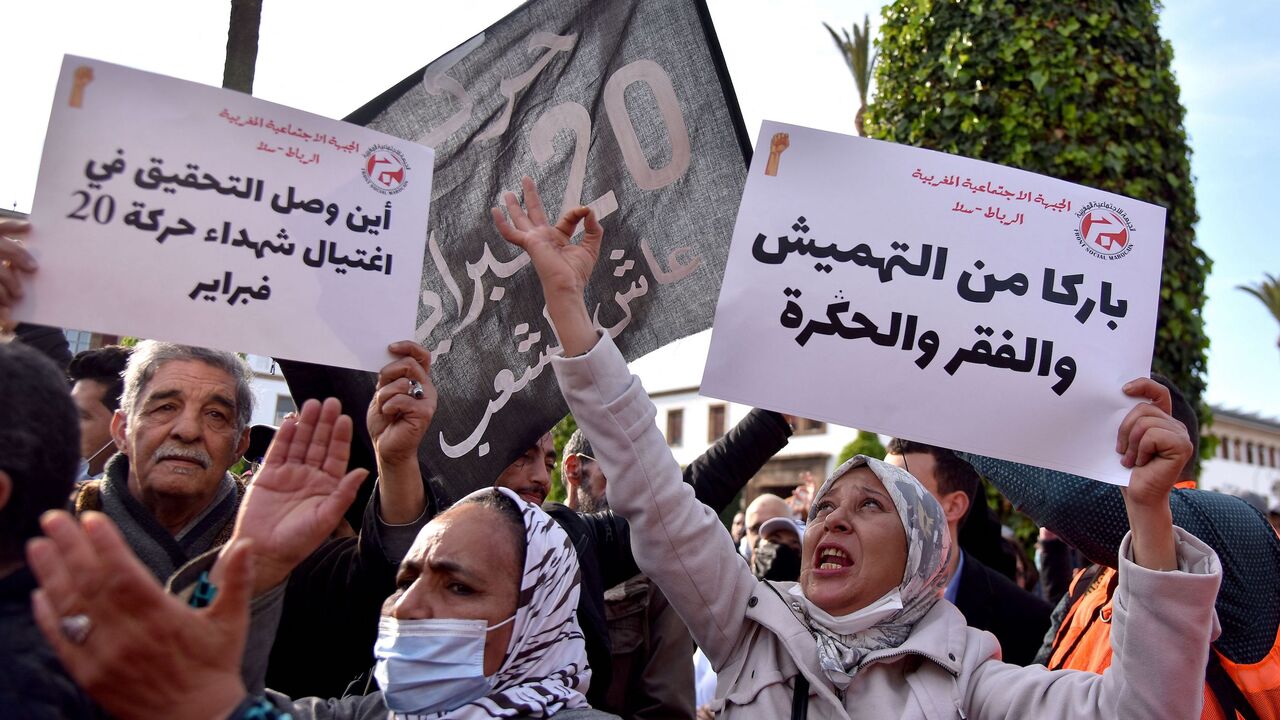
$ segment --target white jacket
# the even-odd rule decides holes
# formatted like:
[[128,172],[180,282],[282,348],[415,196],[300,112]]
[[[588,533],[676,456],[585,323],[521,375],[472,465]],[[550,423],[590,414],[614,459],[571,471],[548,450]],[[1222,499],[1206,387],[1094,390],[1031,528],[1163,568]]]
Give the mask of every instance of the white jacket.
[[789,718],[797,673],[810,682],[808,718],[1109,718],[1166,720],[1199,718],[1209,643],[1219,631],[1213,606],[1222,573],[1215,552],[1192,536],[1177,528],[1179,571],[1155,572],[1131,563],[1128,537],[1121,546],[1120,578],[1112,623],[1113,665],[1104,675],[1004,664],[994,635],[968,627],[959,610],[940,599],[901,647],[870,653],[842,698],[819,669],[815,639],[797,614],[787,591],[792,584],[758,582],[737,552],[717,516],[694,498],[655,423],[655,408],[607,335],[585,356],[552,359],[562,391],[579,425],[590,440],[609,482],[606,491],[611,508],[629,520],[633,552],[640,569],[659,585],[719,674],[714,707],[725,718]]

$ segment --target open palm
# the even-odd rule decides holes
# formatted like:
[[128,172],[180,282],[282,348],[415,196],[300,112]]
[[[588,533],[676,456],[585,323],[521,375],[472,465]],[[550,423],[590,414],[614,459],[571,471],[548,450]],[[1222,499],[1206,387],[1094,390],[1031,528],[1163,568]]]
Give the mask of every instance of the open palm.
[[312,399],[304,403],[298,418],[283,423],[268,451],[262,468],[254,478],[237,517],[234,539],[253,540],[256,591],[261,591],[283,581],[289,572],[333,532],[367,474],[363,468],[347,472],[352,434],[352,420],[341,412],[341,404],[334,398],[329,398],[322,404]]
[[[586,207],[575,208],[566,212],[555,225],[551,225],[533,181],[525,176],[522,180],[526,208],[522,208],[513,192],[504,194],[504,203],[510,218],[509,223],[498,208],[492,208],[493,221],[501,235],[509,242],[527,251],[546,292],[561,291],[581,296],[598,257],[603,237],[603,229],[596,219],[594,211]],[[578,223],[585,221],[583,240],[578,245],[570,241]]]

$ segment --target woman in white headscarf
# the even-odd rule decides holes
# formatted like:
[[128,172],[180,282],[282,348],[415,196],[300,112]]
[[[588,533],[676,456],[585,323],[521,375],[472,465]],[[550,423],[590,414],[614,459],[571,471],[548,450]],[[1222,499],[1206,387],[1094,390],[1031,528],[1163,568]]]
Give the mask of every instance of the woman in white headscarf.
[[[1217,629],[1213,606],[1221,571],[1214,551],[1171,524],[1167,497],[1192,449],[1184,427],[1169,416],[1168,397],[1149,381],[1133,381],[1124,390],[1152,401],[1137,405],[1120,426],[1117,446],[1132,474],[1125,498],[1132,530],[1121,549],[1120,585],[1113,620],[1113,666],[1103,675],[1002,664],[998,643],[990,634],[967,627],[959,610],[941,598],[950,547],[942,508],[910,474],[860,455],[838,468],[816,493],[803,540],[799,583],[758,581],[739,558],[716,516],[694,501],[656,424],[654,407],[609,337],[596,332],[582,295],[600,249],[603,231],[587,208],[572,210],[551,226],[531,181],[524,181],[526,211],[511,193],[505,197],[509,221],[495,208],[494,220],[504,238],[527,251],[538,273],[564,355],[552,361],[564,395],[610,481],[607,491],[611,507],[629,520],[636,563],[663,589],[719,675],[714,709],[724,717],[777,718],[1198,718],[1208,646]],[[582,243],[569,243],[576,225],[586,220]]]
[[[576,618],[580,578],[577,555],[567,534],[544,511],[505,488],[488,488],[469,495],[430,521],[419,533],[399,569],[396,592],[386,600],[375,650],[377,691],[357,697],[293,700],[271,691],[256,696],[247,692],[240,667],[265,668],[283,595],[283,584],[254,599],[254,627],[244,651],[252,568],[247,542],[233,542],[214,569],[218,590],[208,608],[195,610],[162,590],[105,516],[90,512],[81,528],[65,513],[51,513],[43,522],[48,537],[32,541],[29,552],[40,587],[35,602],[37,622],[73,677],[116,718],[228,718],[232,720],[432,718],[459,720],[517,717],[598,720],[616,717],[590,708],[585,697],[591,676],[582,632]],[[325,458],[307,453],[305,445],[297,452],[277,451],[272,473],[298,472],[294,493],[250,495],[246,503],[277,503],[281,514],[324,515],[319,524],[336,525],[362,474],[338,484]],[[248,679],[248,687],[261,687],[261,677]]]

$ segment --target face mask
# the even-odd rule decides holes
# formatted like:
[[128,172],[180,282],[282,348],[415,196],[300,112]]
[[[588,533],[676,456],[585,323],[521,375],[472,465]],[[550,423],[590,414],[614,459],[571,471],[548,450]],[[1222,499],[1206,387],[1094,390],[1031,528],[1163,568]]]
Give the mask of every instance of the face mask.
[[374,676],[382,689],[385,703],[390,710],[401,713],[423,714],[453,710],[488,694],[493,688],[494,678],[484,675],[484,649],[487,632],[501,627],[514,620],[514,616],[489,628],[483,620],[436,619],[402,620],[382,616],[374,651],[376,662]]

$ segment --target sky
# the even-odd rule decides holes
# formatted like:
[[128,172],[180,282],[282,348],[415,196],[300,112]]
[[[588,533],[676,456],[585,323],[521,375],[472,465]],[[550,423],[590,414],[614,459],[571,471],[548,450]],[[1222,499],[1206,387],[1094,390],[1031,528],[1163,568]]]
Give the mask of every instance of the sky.
[[[1280,418],[1280,328],[1260,302],[1235,288],[1261,279],[1264,272],[1280,275],[1280,204],[1270,198],[1272,173],[1280,164],[1273,119],[1280,113],[1280,23],[1275,22],[1276,0],[1176,0],[1161,12],[1161,34],[1172,43],[1190,140],[1199,214],[1197,240],[1214,262],[1204,314],[1210,339],[1208,399],[1214,404]],[[37,3],[10,3],[4,13],[8,34],[0,50],[5,111],[0,117],[4,161],[0,165],[0,208],[30,210],[54,86],[63,53],[77,54],[212,85],[221,85],[229,1],[117,0],[48,0]],[[401,0],[356,3],[331,0],[265,0],[254,90],[255,96],[338,119],[508,13],[517,2],[493,0],[441,3]],[[851,134],[856,98],[852,78],[821,23],[848,26],[870,12],[875,33],[881,3],[864,0],[708,0],[750,135],[754,136],[764,118]]]

